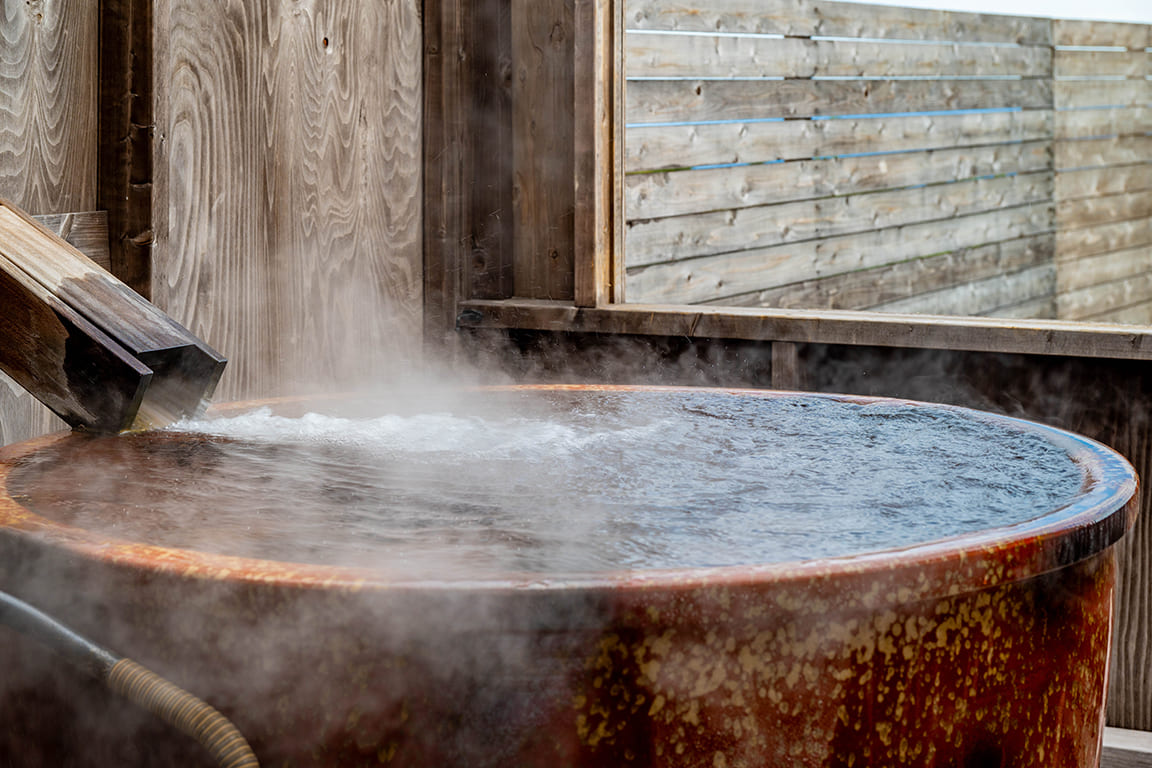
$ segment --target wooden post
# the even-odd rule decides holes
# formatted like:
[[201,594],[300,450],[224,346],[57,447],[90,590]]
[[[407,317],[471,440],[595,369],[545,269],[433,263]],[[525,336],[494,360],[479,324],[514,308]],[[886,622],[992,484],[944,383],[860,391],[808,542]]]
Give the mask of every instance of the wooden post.
[[0,368],[72,426],[107,431],[156,426],[199,413],[214,390],[227,362],[209,347],[94,262],[12,204],[0,201],[0,328]]

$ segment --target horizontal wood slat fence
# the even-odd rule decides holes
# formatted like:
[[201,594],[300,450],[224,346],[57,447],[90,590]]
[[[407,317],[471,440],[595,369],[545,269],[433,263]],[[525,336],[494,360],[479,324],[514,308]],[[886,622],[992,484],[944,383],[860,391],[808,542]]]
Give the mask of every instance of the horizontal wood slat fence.
[[625,7],[625,294],[629,302],[834,309],[1152,323],[1152,27],[1148,25],[1066,21],[794,0],[708,0],[704,8],[670,0],[629,0]]

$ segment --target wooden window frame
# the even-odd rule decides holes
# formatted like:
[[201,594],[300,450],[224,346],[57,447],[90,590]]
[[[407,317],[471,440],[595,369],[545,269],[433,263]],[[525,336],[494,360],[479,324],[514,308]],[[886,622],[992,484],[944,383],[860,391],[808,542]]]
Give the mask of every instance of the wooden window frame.
[[466,36],[461,31],[472,0],[449,0],[425,4],[426,44],[426,223],[426,337],[439,340],[459,329],[516,329],[559,332],[645,335],[775,342],[784,357],[791,342],[1014,353],[1139,360],[1152,359],[1152,327],[1075,321],[897,314],[838,310],[797,310],[627,303],[623,277],[623,96],[624,3],[617,0],[574,0],[573,72],[574,76],[575,214],[574,299],[564,301],[519,298],[477,299],[469,296],[462,278],[466,233],[460,229],[461,190],[467,187],[468,112],[458,78],[468,54]]

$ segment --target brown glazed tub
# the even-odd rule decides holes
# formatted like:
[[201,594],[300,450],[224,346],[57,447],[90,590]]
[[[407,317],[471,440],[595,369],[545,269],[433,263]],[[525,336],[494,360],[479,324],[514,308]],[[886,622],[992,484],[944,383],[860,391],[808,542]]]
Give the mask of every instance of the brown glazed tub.
[[[8,481],[23,461],[81,436],[58,435],[4,449],[0,474],[0,585],[119,652],[134,658],[216,705],[246,734],[265,766],[325,766],[1095,766],[1100,754],[1116,564],[1113,546],[1134,521],[1136,481],[1130,465],[1104,446],[1046,427],[975,413],[971,416],[1044,437],[1068,451],[1088,476],[1082,494],[1069,504],[1023,523],[865,555],[760,565],[610,572],[579,576],[500,575],[468,580],[400,580],[374,571],[235,557],[108,538],[41,516],[13,497]],[[196,746],[54,666],[37,647],[0,630],[0,651],[10,675],[0,684],[1,760],[20,765],[204,764]],[[739,392],[731,397],[772,398],[776,393]]]

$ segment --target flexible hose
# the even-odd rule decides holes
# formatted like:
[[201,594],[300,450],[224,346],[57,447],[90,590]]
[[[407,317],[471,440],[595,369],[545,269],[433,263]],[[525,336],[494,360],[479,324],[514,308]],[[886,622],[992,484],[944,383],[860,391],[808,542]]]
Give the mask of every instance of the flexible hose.
[[169,724],[195,739],[210,752],[222,768],[259,768],[258,760],[243,736],[231,722],[210,705],[130,659],[119,656],[89,641],[30,605],[4,592],[0,592],[0,622],[41,642],[73,665],[102,682],[111,690],[153,713]]

